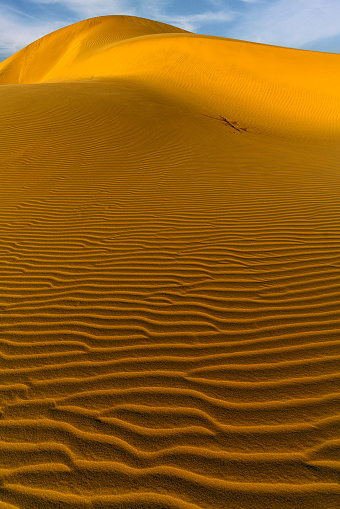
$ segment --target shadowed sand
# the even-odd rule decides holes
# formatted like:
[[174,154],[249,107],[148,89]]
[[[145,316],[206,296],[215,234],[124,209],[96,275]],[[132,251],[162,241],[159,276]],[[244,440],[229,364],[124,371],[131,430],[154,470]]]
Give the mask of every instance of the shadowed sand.
[[83,21],[43,37],[0,64],[0,347],[1,361],[0,384],[0,506],[5,508],[274,509],[335,509],[340,507],[340,312],[340,187],[339,106],[340,56],[288,49],[189,33],[162,23],[126,16],[108,16]]

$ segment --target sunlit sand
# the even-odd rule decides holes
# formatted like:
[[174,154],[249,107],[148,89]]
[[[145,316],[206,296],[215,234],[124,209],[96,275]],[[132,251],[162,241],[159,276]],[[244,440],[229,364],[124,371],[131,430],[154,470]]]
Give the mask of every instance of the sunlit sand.
[[302,51],[195,34],[154,21],[128,16],[109,16],[86,20],[43,37],[0,64],[0,345],[1,361],[0,384],[1,411],[0,428],[0,508],[270,509],[335,509],[340,506],[340,367],[340,135],[339,112],[340,55]]

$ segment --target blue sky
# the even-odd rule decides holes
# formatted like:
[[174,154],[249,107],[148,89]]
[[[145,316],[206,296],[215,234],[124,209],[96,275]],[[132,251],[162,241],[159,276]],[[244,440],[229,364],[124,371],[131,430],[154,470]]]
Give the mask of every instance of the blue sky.
[[0,61],[6,58],[40,37],[60,28],[87,18],[103,15],[118,14],[133,15],[153,19],[177,26],[198,33],[310,50],[340,53],[340,0],[0,0]]

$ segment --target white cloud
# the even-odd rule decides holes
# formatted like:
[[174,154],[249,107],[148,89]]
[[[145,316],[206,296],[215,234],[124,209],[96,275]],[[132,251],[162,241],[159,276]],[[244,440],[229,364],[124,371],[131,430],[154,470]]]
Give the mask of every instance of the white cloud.
[[37,19],[25,13],[18,12],[14,9],[9,10],[0,5],[0,46],[2,54],[6,57],[10,56],[35,40],[59,28],[58,22],[43,23]]
[[160,16],[158,21],[161,21],[172,24],[176,26],[185,30],[192,31],[196,31],[203,25],[207,23],[214,23],[229,22],[234,19],[234,14],[229,11],[209,11],[198,14],[191,15],[183,16],[185,15],[175,16]]
[[58,4],[65,7],[74,13],[73,19],[63,17],[61,14],[52,21],[50,16],[49,21],[41,17],[39,18],[32,15],[29,11],[25,12],[21,9],[17,9],[14,1],[12,6],[0,5],[0,54],[3,58],[7,58],[24,47],[43,36],[51,32],[75,22],[88,18],[102,15],[119,14],[136,15],[135,10],[124,7],[125,2],[118,0],[98,0],[95,2],[91,0],[32,0],[36,4],[52,4]]
[[23,11],[10,6],[6,5],[6,9],[9,11],[14,12],[16,14],[18,14],[27,18],[32,19],[37,21],[37,18]]
[[[81,20],[97,16],[121,14],[137,16],[153,19],[177,26],[189,31],[197,31],[206,23],[212,24],[233,21],[234,15],[230,9],[225,8],[225,0],[206,0],[207,11],[187,15],[179,14],[165,14],[171,4],[171,0],[43,0],[33,0],[27,3],[27,11],[17,8],[14,0],[11,7],[0,5],[0,53],[7,57],[39,38],[53,31]],[[41,14],[38,19],[32,15],[32,11],[29,7],[33,2],[36,7],[35,12],[42,6],[41,13],[45,13],[48,8],[51,13],[58,12],[53,21],[46,21],[46,14]],[[51,20],[52,14],[48,17]]]
[[[17,0],[11,0],[11,6],[7,6],[0,1],[0,54],[5,57],[9,56],[37,39],[53,31],[86,18],[104,15],[125,14],[153,19],[177,26],[189,31],[205,33],[205,26],[209,25],[209,33],[223,35],[227,37],[283,46],[300,47],[316,47],[318,40],[334,40],[340,33],[340,0],[205,0],[205,9],[185,15],[186,4],[184,0],[182,8],[179,12],[175,10],[169,15],[171,5],[176,5],[170,0],[31,0],[17,6]],[[211,30],[215,26],[216,33]]]
[[[217,10],[209,10],[201,13],[186,15],[175,15],[164,14],[167,7],[171,4],[171,0],[96,0],[95,2],[92,0],[58,0],[58,3],[63,5],[77,14],[81,19],[86,18],[104,15],[124,14],[150,18],[167,23],[174,24],[177,22],[177,26],[190,30],[196,29],[205,23],[231,21],[234,17],[229,9],[225,8],[225,0],[206,0],[206,3],[221,7]],[[45,4],[51,4],[56,3],[56,0],[32,0],[36,3]]]
[[136,9],[127,7],[127,2],[122,0],[47,0],[32,0],[37,4],[56,4],[63,5],[70,10],[82,18],[87,18],[106,15],[124,14],[128,15],[131,14],[135,15]]
[[285,46],[299,47],[322,38],[336,35],[340,33],[340,4],[339,0],[278,0],[255,5],[246,13],[226,36],[241,39],[269,44]]

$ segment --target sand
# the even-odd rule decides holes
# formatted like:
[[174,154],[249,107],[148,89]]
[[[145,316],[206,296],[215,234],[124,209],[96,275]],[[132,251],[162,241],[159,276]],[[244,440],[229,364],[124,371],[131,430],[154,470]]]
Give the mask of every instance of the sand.
[[150,20],[125,16],[107,16],[84,21],[55,32],[26,47],[0,65],[0,349],[1,355],[0,508],[276,509],[335,509],[340,507],[340,310],[340,192],[339,55],[302,51],[194,34]]

